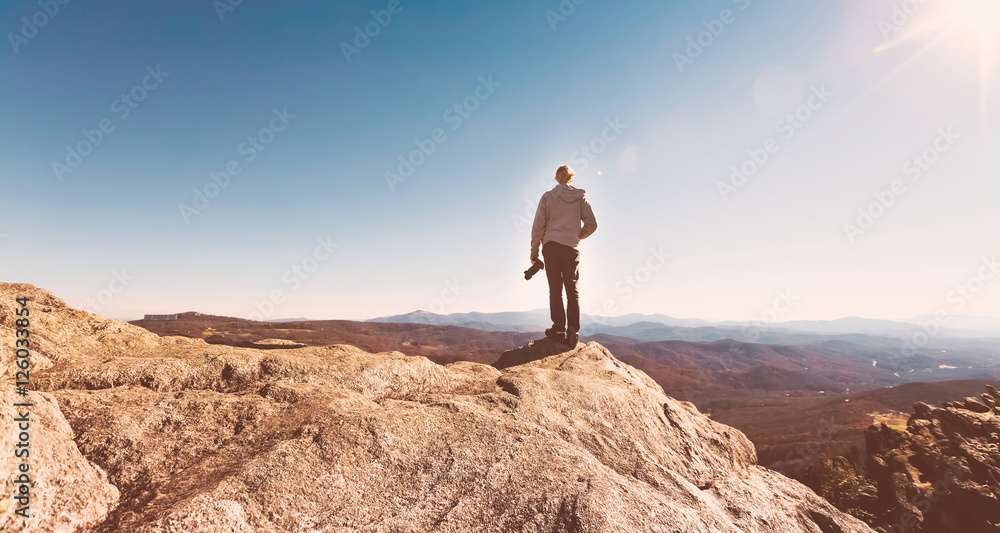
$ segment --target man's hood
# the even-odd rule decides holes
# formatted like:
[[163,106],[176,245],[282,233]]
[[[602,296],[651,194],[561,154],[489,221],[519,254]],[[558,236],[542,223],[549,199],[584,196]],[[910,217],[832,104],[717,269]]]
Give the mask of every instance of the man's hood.
[[585,190],[576,188],[569,185],[558,184],[553,190],[563,200],[567,202],[573,202],[585,197]]

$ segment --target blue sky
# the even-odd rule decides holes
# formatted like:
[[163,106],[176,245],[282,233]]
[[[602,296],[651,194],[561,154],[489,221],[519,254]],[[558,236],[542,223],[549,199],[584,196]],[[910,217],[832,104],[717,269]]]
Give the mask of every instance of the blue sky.
[[[892,1],[798,2],[563,2],[266,2],[250,0],[220,12],[211,0],[131,3],[69,1],[50,17],[38,2],[6,2],[0,9],[6,48],[0,54],[0,141],[2,280],[40,285],[73,304],[116,319],[190,310],[243,317],[367,318],[425,308],[440,312],[523,310],[547,305],[544,280],[523,281],[530,240],[524,222],[560,164],[573,164],[601,225],[582,246],[582,308],[591,313],[659,312],[681,317],[748,320],[772,308],[779,289],[796,295],[779,320],[855,317],[900,318],[937,312],[997,315],[1000,279],[982,265],[1000,252],[996,203],[1000,105],[997,53],[979,37],[1000,31],[996,0],[929,3],[907,16]],[[386,180],[420,144],[434,148],[404,181]],[[240,169],[221,188],[210,178],[232,163]],[[733,166],[750,168],[768,158],[747,180],[732,182]],[[67,161],[67,147],[83,148],[89,155]],[[143,100],[124,113],[122,94]],[[870,228],[861,227],[859,208],[872,216]],[[35,33],[22,17],[46,22]],[[196,190],[213,196],[206,205],[195,200]],[[375,37],[354,43],[366,26]],[[975,290],[954,298],[957,285]]]

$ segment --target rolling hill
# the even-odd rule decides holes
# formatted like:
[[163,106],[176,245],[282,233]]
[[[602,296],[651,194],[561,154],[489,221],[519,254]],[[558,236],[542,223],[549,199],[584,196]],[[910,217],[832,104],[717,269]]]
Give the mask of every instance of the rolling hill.
[[[710,342],[650,341],[602,334],[583,339],[599,341],[622,361],[646,373],[672,397],[691,402],[716,419],[744,431],[757,447],[763,464],[796,477],[812,462],[828,456],[846,454],[863,441],[863,431],[878,412],[904,411],[917,397],[931,402],[978,392],[986,382],[1000,382],[1000,368],[991,359],[992,342],[984,341],[962,350],[903,357],[896,352],[892,339],[862,335],[846,335],[805,344],[761,344],[722,340]],[[539,333],[484,331],[472,328],[409,323],[334,321],[310,321],[277,324],[193,313],[181,313],[176,321],[137,321],[131,322],[160,335],[178,335],[204,339],[207,343],[261,349],[289,349],[275,340],[292,341],[302,346],[354,345],[370,353],[397,351],[426,358],[441,364],[464,361],[492,364],[503,352],[543,336]],[[832,427],[833,436],[819,436],[822,420]]]

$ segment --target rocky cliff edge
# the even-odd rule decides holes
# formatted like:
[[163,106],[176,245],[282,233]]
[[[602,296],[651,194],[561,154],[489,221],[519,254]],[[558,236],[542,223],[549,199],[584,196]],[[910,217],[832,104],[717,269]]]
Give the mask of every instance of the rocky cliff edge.
[[[188,532],[381,531],[772,532],[868,532],[867,526],[836,509],[803,485],[756,465],[754,447],[741,432],[709,420],[691,405],[671,398],[645,374],[621,362],[596,342],[569,350],[544,340],[504,353],[494,366],[463,362],[442,366],[397,352],[371,354],[347,345],[264,351],[207,344],[199,339],[157,336],[141,328],[73,309],[46,291],[28,285],[0,284],[0,473],[0,531]],[[15,515],[20,504],[10,498],[19,461],[12,453],[18,441],[15,383],[15,298],[29,296],[32,347],[30,460],[31,518]]]

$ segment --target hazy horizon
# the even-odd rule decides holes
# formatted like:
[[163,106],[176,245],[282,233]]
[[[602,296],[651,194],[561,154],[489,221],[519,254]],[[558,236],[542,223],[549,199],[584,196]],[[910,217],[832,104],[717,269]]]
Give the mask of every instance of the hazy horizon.
[[[755,322],[764,327],[780,327],[784,323],[800,321],[832,321],[858,319],[863,320],[882,320],[902,323],[927,317],[932,315],[918,315],[906,317],[885,318],[852,316],[848,316],[826,319],[805,319],[781,320],[774,322],[764,320],[759,316],[746,319],[724,319],[718,320],[699,317],[674,316],[661,313],[625,313],[618,315],[591,315],[583,311],[583,315],[597,316],[601,318],[617,318],[634,314],[649,316],[663,315],[678,320],[700,320],[713,324],[718,324],[731,322],[746,323]],[[439,314],[425,309],[416,309],[408,311],[375,316],[350,318],[339,316],[281,316],[267,317],[263,321],[277,322],[303,320],[308,321],[342,320],[357,321],[367,321],[376,319],[407,315],[420,312]],[[210,315],[216,314],[193,309],[177,310],[145,313],[131,317],[117,316],[108,316],[104,318],[127,321],[141,320],[145,315],[167,315],[194,312]],[[488,314],[499,313],[548,313],[548,308],[535,308],[533,309],[490,311],[455,311],[446,313],[440,316],[458,315],[472,313]],[[953,315],[952,318],[994,320],[1000,322],[1000,316],[982,315]],[[976,329],[969,326],[954,326],[945,324],[945,326],[957,329]]]
[[747,321],[770,310],[780,322],[851,317],[898,320],[929,314],[995,316],[1000,306],[998,223],[1000,120],[1000,7],[995,0],[956,0],[904,8],[902,0],[770,4],[747,0],[720,0],[694,5],[646,0],[622,5],[594,2],[419,3],[384,0],[333,5],[313,0],[277,4],[182,1],[129,5],[60,3],[56,14],[43,15],[37,2],[5,3],[0,10],[7,48],[1,54],[0,110],[10,126],[0,133],[1,208],[0,243],[4,281],[30,283],[102,316],[125,318],[186,311],[269,320],[290,317],[367,319],[424,309],[443,314],[542,308],[548,304],[545,279],[523,280],[529,253],[528,219],[559,164],[571,164],[594,209],[600,228],[581,245],[581,310],[589,315],[659,314],[712,321]]

